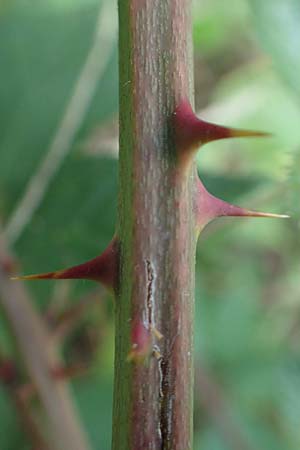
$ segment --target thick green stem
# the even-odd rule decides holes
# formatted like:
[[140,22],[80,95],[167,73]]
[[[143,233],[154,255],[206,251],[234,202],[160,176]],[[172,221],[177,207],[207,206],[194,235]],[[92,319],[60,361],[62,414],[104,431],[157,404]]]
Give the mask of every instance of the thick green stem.
[[[192,450],[193,374],[193,336],[194,264],[196,237],[195,215],[193,201],[196,184],[193,164],[187,172],[180,169],[176,152],[175,133],[173,129],[173,113],[182,99],[189,98],[192,102],[192,60],[190,0],[119,0],[120,102],[120,165],[118,234],[120,238],[120,262],[119,281],[116,310],[116,336],[113,450]],[[128,354],[140,344],[134,341],[136,324],[141,324],[150,336],[150,353],[143,361],[134,357],[129,363]]]

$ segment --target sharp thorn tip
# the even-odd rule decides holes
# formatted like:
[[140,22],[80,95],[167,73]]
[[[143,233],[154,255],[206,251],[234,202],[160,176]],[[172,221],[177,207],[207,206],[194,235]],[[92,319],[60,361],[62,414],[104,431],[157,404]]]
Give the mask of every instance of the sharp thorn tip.
[[272,137],[272,134],[268,132],[260,131],[237,129],[230,129],[230,137],[242,138],[243,137],[251,137],[255,138],[266,137]]
[[283,219],[287,219],[291,216],[284,214],[268,213],[246,210],[246,215],[254,217],[273,218]]

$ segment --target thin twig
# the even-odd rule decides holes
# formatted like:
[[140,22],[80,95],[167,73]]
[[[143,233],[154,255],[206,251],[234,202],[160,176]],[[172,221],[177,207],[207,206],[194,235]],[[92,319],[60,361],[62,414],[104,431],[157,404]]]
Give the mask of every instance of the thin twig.
[[98,302],[104,295],[104,290],[102,287],[93,290],[86,295],[75,305],[69,308],[57,318],[57,319],[52,332],[52,338],[54,342],[59,343],[63,341],[66,336],[70,334],[75,327],[86,310],[90,307],[92,303]]
[[104,0],[99,15],[95,32],[93,43],[75,85],[73,93],[67,106],[64,115],[45,156],[39,164],[35,173],[31,178],[23,195],[18,203],[7,224],[5,231],[7,241],[10,245],[16,242],[30,221],[34,213],[40,205],[47,190],[53,178],[61,166],[66,156],[71,149],[71,145],[77,132],[82,124],[98,85],[98,83],[102,76],[115,43],[117,34],[117,28],[116,21],[111,12],[111,4],[109,0]]
[[12,282],[9,278],[9,274],[6,268],[9,254],[0,235],[0,301],[11,326],[21,353],[27,368],[29,376],[36,389],[48,419],[50,432],[49,437],[54,450],[89,450],[89,445],[82,429],[66,382],[62,380],[58,381],[51,375],[54,368],[61,367],[61,361],[47,328],[34,308],[27,292],[22,282]]
[[2,370],[0,368],[0,381],[4,384],[9,395],[15,407],[18,418],[33,448],[43,450],[50,450],[50,449],[41,432],[33,416],[29,403],[29,395],[23,395],[23,387],[21,384],[20,375],[13,361],[8,359],[0,352],[0,367]]

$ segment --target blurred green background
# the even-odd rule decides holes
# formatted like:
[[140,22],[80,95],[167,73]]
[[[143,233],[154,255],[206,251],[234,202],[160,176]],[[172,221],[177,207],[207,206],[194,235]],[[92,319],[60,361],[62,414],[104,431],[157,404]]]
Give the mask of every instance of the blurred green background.
[[[199,172],[209,190],[224,199],[248,208],[291,214],[291,220],[245,219],[225,219],[214,222],[202,234],[198,246],[196,276],[196,307],[195,450],[298,450],[300,446],[300,305],[299,257],[300,177],[300,0],[196,0],[193,9],[194,30],[196,107],[202,117],[222,124],[270,131],[272,138],[225,141],[206,146],[198,154]],[[97,0],[1,0],[0,9],[0,221],[8,243],[18,257],[18,272],[27,273],[49,271],[89,259],[102,251],[113,236],[117,201],[117,130],[118,96],[116,2],[108,2],[104,6]],[[61,349],[67,365],[77,374],[70,382],[82,421],[95,450],[110,449],[112,399],[114,327],[112,298],[91,282],[45,282],[28,284],[35,305],[53,333],[61,329]],[[23,428],[5,382],[0,380],[0,450],[27,450],[35,448]],[[0,309],[0,363],[8,359],[14,360],[22,383],[28,381],[9,323]],[[45,183],[41,198],[34,201],[36,188],[23,209],[19,210],[24,196],[37,173],[41,175],[37,182]],[[48,171],[41,172],[41,165],[49,151],[54,157],[48,164]]]

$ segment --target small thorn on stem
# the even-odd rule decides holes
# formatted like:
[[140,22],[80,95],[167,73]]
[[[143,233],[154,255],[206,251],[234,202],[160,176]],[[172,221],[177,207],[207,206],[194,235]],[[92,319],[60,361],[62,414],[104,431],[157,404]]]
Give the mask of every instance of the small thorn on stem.
[[179,153],[179,157],[184,153],[190,154],[200,146],[209,142],[222,139],[242,137],[263,137],[270,136],[270,134],[265,132],[231,128],[214,124],[200,119],[196,116],[188,100],[182,100],[175,110],[173,117],[173,122],[175,137],[175,142]]
[[196,206],[198,221],[198,230],[201,231],[207,224],[213,220],[218,217],[251,217],[274,218],[289,218],[289,216],[284,214],[279,214],[269,213],[254,211],[239,207],[240,206],[233,205],[214,196],[208,192],[203,184],[200,179],[198,179],[197,186],[197,197]]
[[141,319],[136,319],[132,325],[131,336],[131,348],[129,352],[127,357],[127,361],[136,363],[140,364],[145,362],[146,358],[150,355],[152,346],[152,334],[150,330],[145,326]]
[[82,264],[58,271],[38,274],[14,277],[10,278],[13,280],[30,280],[53,279],[86,279],[100,282],[109,288],[115,288],[117,283],[119,251],[118,239],[115,236],[105,251],[99,256]]

